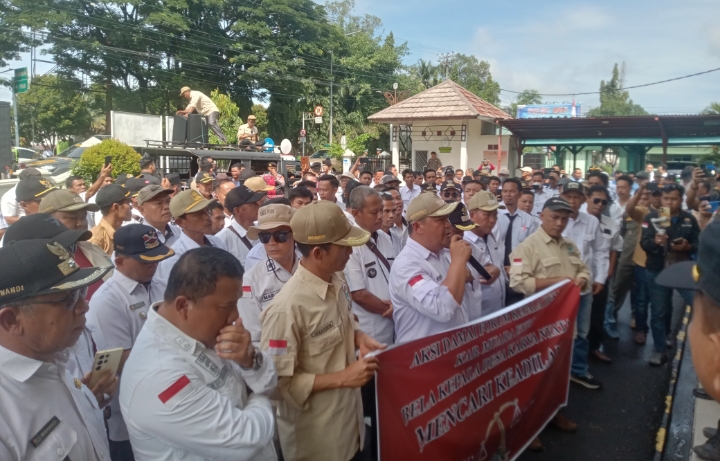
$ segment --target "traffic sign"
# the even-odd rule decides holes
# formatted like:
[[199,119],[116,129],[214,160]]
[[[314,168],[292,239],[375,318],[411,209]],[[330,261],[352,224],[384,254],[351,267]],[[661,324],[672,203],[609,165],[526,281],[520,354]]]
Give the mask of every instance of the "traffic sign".
[[28,82],[28,78],[27,67],[15,69],[14,74],[14,90],[15,94],[23,93],[27,92],[29,88]]
[[306,137],[299,137],[298,140],[299,143],[306,143]]
[[322,117],[323,113],[324,115],[324,110],[322,106],[321,105],[317,105],[314,109],[314,115],[317,117]]
[[316,124],[322,124],[322,117],[320,116],[316,116],[318,117],[314,117],[316,118],[314,119]]
[[305,137],[306,135],[306,131],[305,129],[301,129],[299,135],[301,137]]

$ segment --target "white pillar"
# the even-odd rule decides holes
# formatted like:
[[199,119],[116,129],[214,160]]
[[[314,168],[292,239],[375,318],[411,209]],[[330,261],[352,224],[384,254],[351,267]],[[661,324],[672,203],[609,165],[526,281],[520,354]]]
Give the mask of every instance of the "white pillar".
[[461,140],[460,155],[460,169],[462,169],[464,173],[465,171],[468,167],[468,163],[467,142],[467,135],[464,140]]
[[417,170],[416,166],[416,152],[413,150],[411,153],[411,163],[410,168],[413,170]]
[[399,151],[398,147],[399,137],[399,133],[394,135],[393,131],[394,127],[393,124],[390,124],[390,140],[392,159],[392,163],[400,170],[399,157]]

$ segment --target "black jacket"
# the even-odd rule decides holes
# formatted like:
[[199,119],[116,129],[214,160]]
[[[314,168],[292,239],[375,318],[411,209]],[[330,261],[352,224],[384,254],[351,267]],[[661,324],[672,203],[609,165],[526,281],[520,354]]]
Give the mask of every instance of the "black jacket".
[[[654,272],[662,271],[666,266],[682,261],[690,260],[692,255],[697,253],[700,229],[696,219],[690,213],[681,210],[679,216],[671,220],[671,225],[667,229],[668,240],[667,247],[655,244],[656,229],[651,220],[659,217],[657,210],[653,210],[644,218],[641,242],[641,248],[646,252],[647,258],[646,268]],[[683,238],[689,242],[691,249],[689,252],[673,253],[670,248],[670,244],[674,239]]]

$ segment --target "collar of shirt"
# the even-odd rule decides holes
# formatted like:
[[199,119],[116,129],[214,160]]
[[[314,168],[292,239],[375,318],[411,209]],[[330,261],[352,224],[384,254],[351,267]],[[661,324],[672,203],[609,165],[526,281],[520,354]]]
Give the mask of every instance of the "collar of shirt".
[[115,231],[115,230],[105,219],[101,219],[99,224],[97,225],[105,231],[110,238],[113,238]]
[[0,369],[3,373],[19,382],[25,382],[37,372],[45,363],[16,353],[10,350],[0,346]]
[[156,302],[148,311],[148,317],[144,327],[148,328],[163,339],[166,343],[184,351],[190,354],[194,354],[196,348],[206,349],[203,344],[188,336],[159,314],[157,313],[157,309],[163,302]]
[[119,285],[129,294],[133,292],[137,287],[141,283],[127,277],[118,270],[115,270],[111,278]]
[[301,264],[296,267],[295,273],[304,283],[306,285],[315,291],[322,300],[325,300],[330,287],[336,285],[340,287],[343,283],[336,274],[332,275],[331,283],[326,282],[309,271]]
[[432,258],[439,259],[439,255],[432,252],[411,238],[408,238],[405,248],[408,248],[414,252],[424,260],[428,260]]
[[234,229],[238,231],[239,235],[242,237],[246,236],[247,232],[247,230],[242,227],[238,222],[233,219],[230,224]]
[[280,275],[286,275],[290,278],[297,270],[299,265],[299,261],[302,256],[298,256],[299,252],[296,252],[296,256],[292,268],[291,267],[292,272],[288,273],[277,261],[270,257],[267,258],[266,262],[266,266],[267,272],[272,272],[273,270]]

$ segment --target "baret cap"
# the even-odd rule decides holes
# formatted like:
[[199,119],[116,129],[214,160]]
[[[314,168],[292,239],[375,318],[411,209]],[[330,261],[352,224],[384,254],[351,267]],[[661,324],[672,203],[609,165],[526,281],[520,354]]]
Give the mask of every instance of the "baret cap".
[[139,224],[131,224],[129,225],[120,227],[115,233],[113,237],[114,249],[115,252],[132,258],[144,263],[151,264],[159,262],[169,258],[175,254],[173,250],[160,242],[155,229],[147,225]]
[[217,201],[214,199],[206,199],[197,191],[190,189],[179,193],[171,199],[170,206],[170,212],[174,218],[178,218],[188,213],[192,213],[206,209],[208,206]]
[[437,217],[449,215],[455,208],[459,202],[450,203],[446,203],[440,198],[433,193],[423,192],[409,202],[406,212],[406,218],[411,224],[427,217]]
[[79,195],[70,190],[64,189],[60,189],[51,191],[42,198],[39,208],[39,213],[45,213],[50,214],[59,211],[72,211],[85,210],[93,212],[97,212],[100,208],[97,204],[85,202]]
[[96,203],[101,209],[131,198],[131,191],[122,186],[115,184],[110,184],[100,189],[96,196]]
[[471,211],[479,209],[485,211],[493,211],[499,209],[505,209],[506,207],[498,202],[497,198],[492,192],[486,191],[480,191],[474,195],[469,201],[467,205],[468,210]]
[[358,227],[352,225],[343,212],[334,202],[320,201],[306,206],[296,211],[291,219],[290,226],[293,231],[295,241],[303,244],[316,245],[331,243],[342,246],[362,246],[370,240],[370,233]]
[[259,208],[257,224],[250,227],[247,231],[248,238],[254,240],[258,239],[258,234],[262,231],[272,229],[283,226],[289,226],[292,218],[296,210],[287,205],[279,204],[272,204]]

